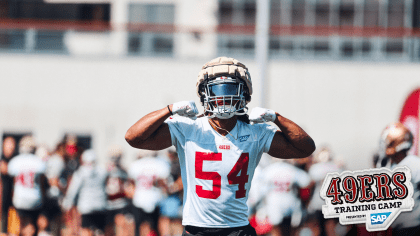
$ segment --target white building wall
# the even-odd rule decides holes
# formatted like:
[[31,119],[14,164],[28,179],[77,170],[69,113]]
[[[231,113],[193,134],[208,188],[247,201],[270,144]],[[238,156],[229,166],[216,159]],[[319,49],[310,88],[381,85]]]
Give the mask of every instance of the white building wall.
[[217,0],[204,1],[190,0],[184,0],[186,1],[181,1],[176,5],[175,16],[175,24],[177,28],[177,33],[174,40],[175,44],[174,53],[178,58],[199,58],[214,57],[217,52],[217,40],[216,29],[218,24],[217,19],[218,9]]
[[[125,131],[143,115],[177,101],[194,99],[200,108],[199,100],[195,93],[196,77],[202,65],[211,58],[197,60],[161,58],[126,58],[100,59],[92,57],[13,55],[1,54],[0,59],[1,70],[0,87],[0,132],[12,132],[31,131],[39,142],[53,147],[66,132],[85,133],[92,135],[93,147],[98,153],[104,164],[107,148],[113,144],[122,145],[126,153],[127,163],[135,157],[136,150],[127,145],[124,139]],[[329,144],[338,157],[343,159],[349,169],[370,168],[372,154],[377,146],[380,133],[387,123],[397,120],[404,101],[410,92],[420,85],[420,67],[416,64],[386,64],[368,63],[271,61],[269,65],[267,93],[267,108],[273,109],[302,126],[314,139],[318,147],[324,144]],[[253,61],[237,58],[248,66],[253,80],[255,93],[250,104],[250,109],[259,103],[259,81],[257,64]]]

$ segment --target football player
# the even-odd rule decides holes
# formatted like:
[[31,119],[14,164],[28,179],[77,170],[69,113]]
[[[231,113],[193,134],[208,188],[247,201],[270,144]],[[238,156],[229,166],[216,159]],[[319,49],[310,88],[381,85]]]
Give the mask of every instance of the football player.
[[107,204],[107,197],[105,188],[107,177],[107,172],[96,164],[96,155],[93,150],[87,150],[82,153],[81,158],[82,165],[74,173],[65,196],[62,204],[64,209],[68,212],[76,201],[77,203],[77,210],[81,215],[82,225],[81,236],[91,236],[95,233],[99,232],[104,233],[106,221],[106,216],[105,212]]
[[293,235],[302,220],[303,212],[303,208],[307,205],[302,204],[302,200],[307,202],[309,199],[309,195],[304,197],[302,193],[310,189],[312,184],[311,179],[306,172],[285,161],[280,160],[275,162],[264,169],[263,174],[263,180],[267,192],[264,193],[266,210],[269,221],[273,226],[271,233],[272,236],[278,236]]
[[[159,150],[175,145],[180,161],[182,178],[184,189],[184,197],[183,220],[184,230],[183,235],[256,235],[255,231],[249,223],[248,216],[247,198],[255,168],[259,163],[262,153],[266,152],[277,158],[301,158],[309,156],[315,149],[314,141],[303,129],[293,122],[272,110],[261,108],[254,108],[249,117],[246,115],[253,91],[251,78],[247,67],[236,59],[224,57],[219,57],[205,64],[199,74],[196,86],[196,92],[199,97],[204,108],[204,116],[197,118],[198,111],[194,101],[178,102],[148,114],[135,123],[127,132],[125,138],[131,146],[142,149]],[[272,121],[278,128],[261,123]]]
[[20,235],[37,235],[37,224],[36,224],[42,208],[42,204],[45,197],[45,193],[47,182],[45,175],[46,165],[38,156],[34,155],[36,147],[34,139],[30,136],[24,136],[19,143],[19,155],[15,157],[9,162],[8,169],[9,174],[14,177],[14,181],[13,204],[17,211],[20,219]]
[[332,152],[329,147],[325,146],[317,151],[313,160],[314,164],[310,166],[309,172],[310,178],[315,182],[314,192],[309,203],[308,208],[308,222],[306,222],[310,229],[313,231],[314,235],[335,235],[335,228],[338,222],[338,219],[324,219],[322,212],[322,206],[325,202],[318,193],[320,192],[324,179],[328,173],[336,172],[341,173],[342,169],[334,161]]
[[411,171],[411,182],[413,185],[414,191],[413,198],[415,203],[412,211],[408,212],[402,212],[396,219],[391,226],[392,230],[392,235],[420,235],[420,158],[413,155],[408,155],[408,152],[412,146],[413,142],[413,135],[402,123],[390,123],[384,130],[381,135],[380,142],[380,156],[384,156],[389,160],[391,169],[401,166],[407,166]]
[[128,175],[131,183],[135,185],[135,189],[133,197],[133,201],[134,209],[132,209],[135,220],[135,236],[146,236],[157,235],[158,229],[158,221],[160,214],[158,205],[163,198],[163,186],[158,183],[169,177],[170,171],[170,167],[167,162],[156,158],[155,153],[151,155],[140,155],[138,160],[132,163],[128,171]]

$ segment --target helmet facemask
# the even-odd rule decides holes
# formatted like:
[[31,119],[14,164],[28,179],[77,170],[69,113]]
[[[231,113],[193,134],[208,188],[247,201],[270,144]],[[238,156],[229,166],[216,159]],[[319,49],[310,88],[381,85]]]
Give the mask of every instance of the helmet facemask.
[[203,103],[205,112],[210,113],[210,118],[216,117],[220,119],[228,119],[236,115],[241,115],[246,114],[247,110],[246,103],[246,93],[245,84],[239,79],[234,78],[226,76],[222,76],[206,81],[203,85]]

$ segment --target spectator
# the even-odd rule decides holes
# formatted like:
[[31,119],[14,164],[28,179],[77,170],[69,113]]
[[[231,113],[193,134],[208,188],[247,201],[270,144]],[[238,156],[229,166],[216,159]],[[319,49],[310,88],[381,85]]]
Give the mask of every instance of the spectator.
[[169,235],[178,236],[182,235],[183,228],[182,223],[182,211],[183,187],[180,166],[178,156],[174,147],[168,149],[167,153],[170,163],[170,174],[166,181],[165,186],[167,197],[161,202],[160,207],[161,216],[159,220],[159,228],[160,235]]
[[125,193],[125,185],[128,180],[128,175],[126,171],[121,164],[122,155],[123,155],[121,147],[117,146],[114,146],[110,148],[109,154],[110,158],[110,162],[108,166],[108,178],[106,184],[107,200],[107,212],[106,221],[105,236],[117,235],[119,236],[127,234],[124,231],[126,219],[125,215],[128,213],[128,200]]
[[7,233],[8,219],[8,213],[9,209],[12,205],[12,195],[13,181],[13,177],[8,174],[8,164],[12,158],[15,154],[16,146],[16,142],[14,138],[10,136],[4,138],[3,143],[2,154],[0,162],[1,177],[2,185],[2,204],[1,213],[2,211],[1,220],[1,233]]
[[44,227],[47,231],[51,232],[53,236],[59,236],[61,233],[61,218],[62,214],[61,209],[59,204],[63,197],[63,191],[64,189],[60,181],[60,177],[64,170],[65,165],[64,160],[65,150],[65,146],[63,142],[56,145],[56,147],[54,151],[48,158],[46,161],[46,176],[48,180],[49,186],[46,196],[45,202],[41,216],[42,215],[41,219],[45,219]]

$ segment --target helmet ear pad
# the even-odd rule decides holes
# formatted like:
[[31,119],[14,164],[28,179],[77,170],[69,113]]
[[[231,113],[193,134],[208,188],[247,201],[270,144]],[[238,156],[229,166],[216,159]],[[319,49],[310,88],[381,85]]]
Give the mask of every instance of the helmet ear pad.
[[240,73],[237,71],[235,71],[235,74],[236,78],[237,78],[242,81],[244,87],[243,91],[244,89],[244,94],[246,102],[247,103],[249,103],[251,100],[251,96],[249,92],[250,90],[247,85],[246,81],[244,81],[241,77]]

